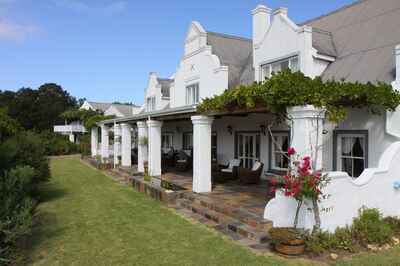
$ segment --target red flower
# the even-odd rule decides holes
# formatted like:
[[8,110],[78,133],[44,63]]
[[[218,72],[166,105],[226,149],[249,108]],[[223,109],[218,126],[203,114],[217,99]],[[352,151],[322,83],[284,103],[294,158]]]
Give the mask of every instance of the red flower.
[[288,155],[291,156],[295,154],[296,152],[296,150],[292,147],[291,146],[288,150]]
[[270,191],[272,192],[270,193],[275,193],[276,192],[276,188],[274,187],[272,187]]
[[277,184],[277,180],[275,178],[271,178],[270,182],[272,186],[275,186]]

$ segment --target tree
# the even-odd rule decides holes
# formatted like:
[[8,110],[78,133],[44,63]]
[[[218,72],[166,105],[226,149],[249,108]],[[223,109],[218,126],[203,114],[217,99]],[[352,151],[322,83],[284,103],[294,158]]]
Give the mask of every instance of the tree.
[[0,92],[0,105],[7,107],[9,116],[18,121],[22,127],[28,130],[32,129],[38,131],[51,130],[54,125],[63,121],[59,115],[68,109],[75,108],[78,106],[78,101],[59,85],[52,83],[48,83],[41,86],[36,90],[29,88],[23,88],[15,92],[8,91]]

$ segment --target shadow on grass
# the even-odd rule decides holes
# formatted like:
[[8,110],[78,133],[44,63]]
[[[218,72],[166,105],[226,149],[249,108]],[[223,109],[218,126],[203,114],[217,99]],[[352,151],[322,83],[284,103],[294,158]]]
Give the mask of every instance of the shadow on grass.
[[33,219],[33,224],[31,234],[20,241],[19,246],[22,252],[24,258],[22,264],[25,265],[29,265],[37,261],[42,259],[46,254],[41,254],[38,256],[33,256],[33,254],[37,254],[36,250],[41,247],[44,243],[50,239],[61,235],[65,232],[65,228],[57,226],[57,219],[56,214],[43,211],[40,210],[35,213]]
[[41,185],[39,195],[38,193],[40,203],[48,202],[64,197],[66,194],[67,196],[67,191],[63,189],[57,188],[52,184],[50,183],[46,183]]

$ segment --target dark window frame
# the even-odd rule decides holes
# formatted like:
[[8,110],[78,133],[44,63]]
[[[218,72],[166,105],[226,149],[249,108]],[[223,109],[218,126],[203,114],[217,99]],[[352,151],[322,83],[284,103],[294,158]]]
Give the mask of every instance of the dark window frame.
[[291,144],[291,130],[271,130],[272,135],[272,137],[270,133],[268,138],[269,144],[268,152],[269,156],[268,161],[268,172],[276,174],[281,175],[286,173],[286,170],[282,170],[274,169],[272,166],[272,148],[274,144],[272,140],[274,133],[278,134],[287,133],[289,142],[288,145],[290,148]]
[[367,130],[346,130],[343,129],[339,130],[334,130],[333,135],[333,169],[334,171],[338,171],[338,161],[337,163],[338,155],[337,151],[338,145],[338,136],[341,135],[364,135],[366,141],[365,142],[365,162],[365,166],[364,170],[368,168],[369,164],[369,131]]

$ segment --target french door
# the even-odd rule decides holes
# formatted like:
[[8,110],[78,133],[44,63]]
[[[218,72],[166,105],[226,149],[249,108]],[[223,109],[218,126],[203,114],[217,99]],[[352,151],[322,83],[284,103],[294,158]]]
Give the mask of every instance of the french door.
[[237,155],[238,159],[242,159],[243,167],[248,168],[252,168],[254,163],[260,159],[260,134],[258,133],[238,133],[237,138]]

